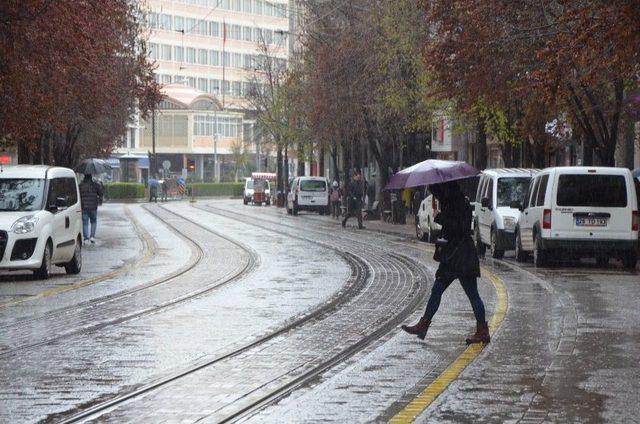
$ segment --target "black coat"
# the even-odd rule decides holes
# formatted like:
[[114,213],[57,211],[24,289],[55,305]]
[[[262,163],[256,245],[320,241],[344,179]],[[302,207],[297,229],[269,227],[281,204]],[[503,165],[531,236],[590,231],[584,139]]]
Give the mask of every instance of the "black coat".
[[460,192],[455,192],[441,203],[441,212],[435,217],[435,222],[442,225],[441,237],[447,240],[447,244],[443,252],[443,258],[436,273],[436,278],[451,279],[480,276],[479,262],[476,249],[471,234],[472,209],[466,197]]
[[83,179],[79,186],[82,210],[87,210],[91,211],[97,209],[102,200],[101,199],[103,194],[102,189],[99,184],[92,180]]

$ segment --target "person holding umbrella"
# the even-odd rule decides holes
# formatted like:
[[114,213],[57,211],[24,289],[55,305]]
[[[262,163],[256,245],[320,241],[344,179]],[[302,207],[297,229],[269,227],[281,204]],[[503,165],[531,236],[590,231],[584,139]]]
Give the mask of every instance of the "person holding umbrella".
[[440,203],[441,211],[433,220],[442,226],[441,237],[436,243],[436,252],[433,258],[440,263],[424,315],[415,325],[405,325],[401,327],[404,331],[421,339],[425,338],[433,318],[439,307],[442,295],[454,280],[459,280],[471,304],[477,324],[475,334],[466,339],[466,343],[490,343],[490,337],[488,325],[486,321],[484,304],[478,292],[477,279],[480,275],[479,261],[471,233],[472,210],[468,200],[462,192],[456,180],[476,175],[479,171],[463,162],[427,160],[397,173],[390,180],[387,189],[396,189],[402,187],[415,187],[428,184],[431,192]]
[[[101,184],[96,183],[92,178],[92,174],[100,174],[105,172],[110,168],[104,161],[97,159],[87,159],[80,164],[76,171],[80,173],[84,174],[84,178],[79,185],[82,213],[83,233],[83,238],[85,242],[89,241],[94,245],[97,225],[97,209],[102,200],[103,194],[103,190]],[[89,224],[92,225],[89,231]]]

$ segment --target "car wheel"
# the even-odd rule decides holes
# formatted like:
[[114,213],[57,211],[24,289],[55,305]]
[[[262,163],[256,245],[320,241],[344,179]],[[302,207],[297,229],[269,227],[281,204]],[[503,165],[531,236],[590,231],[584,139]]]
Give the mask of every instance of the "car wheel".
[[288,203],[287,202],[286,209],[287,214],[291,215],[292,214],[292,210],[288,207]]
[[527,257],[527,255],[525,251],[523,251],[522,246],[522,242],[519,229],[520,228],[516,229],[516,240],[515,253],[516,261],[518,262],[522,262],[526,261]]
[[43,254],[42,263],[40,267],[36,270],[34,272],[35,277],[39,279],[48,279],[50,276],[51,266],[52,250],[51,243],[47,242],[44,249]]
[[67,263],[64,266],[67,274],[78,274],[81,272],[82,264],[82,244],[80,240],[77,240],[73,258]]
[[495,229],[491,230],[490,238],[492,257],[496,259],[502,259],[504,255],[504,250],[498,249],[497,246],[497,235]]
[[632,251],[625,254],[622,259],[623,265],[624,268],[629,269],[635,269],[638,259],[638,255],[636,252]]
[[533,254],[534,260],[534,264],[537,268],[546,265],[546,253],[541,246],[541,241],[537,234],[534,238],[534,250]]
[[297,216],[299,211],[298,208],[297,202],[295,200],[293,203],[293,208],[292,212],[294,216]]
[[243,199],[243,204],[246,205],[248,204],[248,201],[245,199]]
[[479,256],[484,256],[486,252],[486,246],[482,241],[481,239],[479,227],[477,222],[476,221],[475,231],[476,249]]

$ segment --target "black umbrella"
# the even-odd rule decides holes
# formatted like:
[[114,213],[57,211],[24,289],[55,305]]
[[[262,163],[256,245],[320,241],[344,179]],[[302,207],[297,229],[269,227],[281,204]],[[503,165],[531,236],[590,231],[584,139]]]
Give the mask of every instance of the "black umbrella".
[[92,158],[92,159],[83,160],[81,164],[76,168],[76,172],[83,174],[100,174],[111,170],[111,166],[103,160],[99,159]]

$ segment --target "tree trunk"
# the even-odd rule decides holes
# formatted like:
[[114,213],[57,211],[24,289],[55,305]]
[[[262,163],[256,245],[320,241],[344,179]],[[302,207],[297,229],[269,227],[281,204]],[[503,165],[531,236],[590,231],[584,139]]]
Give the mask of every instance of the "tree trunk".
[[336,140],[335,142],[335,138],[332,142],[332,146],[330,148],[330,153],[332,161],[332,164],[334,176],[334,180],[340,183],[340,175],[338,163],[338,150]]
[[281,143],[277,142],[277,171],[276,192],[279,193],[283,192],[283,151]]
[[319,152],[318,165],[318,176],[325,176],[324,167],[325,169],[325,149],[324,145],[321,145]]
[[475,167],[481,170],[487,168],[487,137],[485,129],[485,124],[483,119],[479,118],[476,130],[476,142]]
[[305,154],[303,141],[298,144],[298,158],[297,175],[300,176],[304,176],[305,174]]
[[283,183],[285,188],[285,192],[287,192],[289,188],[288,183],[289,185],[289,170],[288,149],[288,145],[287,143],[284,147],[284,179]]

